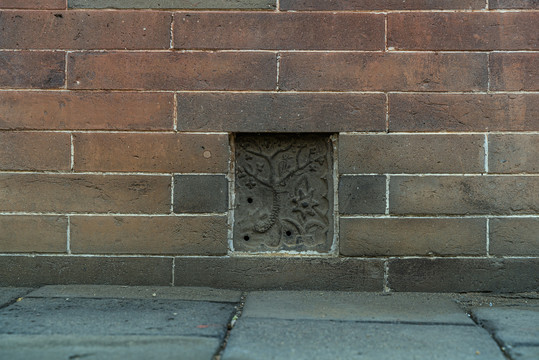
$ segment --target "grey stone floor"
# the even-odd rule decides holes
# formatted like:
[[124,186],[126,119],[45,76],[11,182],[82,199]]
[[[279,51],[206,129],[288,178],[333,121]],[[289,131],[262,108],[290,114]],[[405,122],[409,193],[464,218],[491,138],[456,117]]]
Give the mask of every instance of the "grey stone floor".
[[243,293],[239,291],[206,288],[162,287],[74,286],[46,286],[39,288],[0,288],[0,359],[283,359],[539,359],[539,293],[494,295],[482,294],[368,293],[305,291],[272,291]]

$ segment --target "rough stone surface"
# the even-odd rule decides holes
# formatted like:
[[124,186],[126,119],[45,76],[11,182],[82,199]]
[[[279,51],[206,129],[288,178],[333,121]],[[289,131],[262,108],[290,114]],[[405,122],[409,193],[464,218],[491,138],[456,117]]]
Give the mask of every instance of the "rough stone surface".
[[340,359],[447,359],[452,358],[476,360],[481,359],[503,360],[504,356],[485,330],[472,326],[441,326],[437,325],[423,326],[405,324],[367,323],[332,321],[300,320],[295,321],[272,319],[252,319],[240,319],[233,331],[223,355],[223,360],[258,359]]
[[2,256],[0,264],[0,286],[36,286],[50,284],[100,284],[123,285],[170,285],[172,281],[172,258],[148,257],[84,257],[74,256],[70,257],[62,256]]
[[474,291],[479,292],[483,291],[496,292],[515,292],[536,291],[539,287],[539,258],[517,259],[489,258],[436,258],[432,259],[420,258],[411,258],[407,259],[389,259],[389,275],[388,280],[390,288],[395,291],[444,292],[469,292]]
[[184,175],[174,175],[174,212],[179,213],[222,213],[228,211],[228,181],[225,175]]
[[489,0],[489,8],[492,9],[539,9],[539,2],[536,0]]
[[48,285],[40,288],[28,294],[28,297],[49,297],[72,298],[107,298],[130,299],[159,299],[220,302],[227,303],[240,303],[241,292],[235,290],[198,287],[143,286],[94,285]]
[[450,255],[486,255],[486,219],[470,219],[430,218],[426,219],[420,218],[340,218],[340,235],[339,239],[340,253],[345,256],[415,256]]
[[385,96],[381,94],[354,94],[338,93],[328,94],[306,93],[262,93],[207,92],[203,93],[178,93],[178,129],[184,131],[215,131],[238,132],[323,132],[362,131],[385,131]]
[[10,287],[0,287],[0,308],[1,308],[9,304],[13,301],[28,294],[32,289],[32,288]]
[[227,216],[162,216],[156,217],[130,216],[72,216],[71,223],[70,249],[73,253],[92,254],[169,254],[192,255],[225,255],[227,251]]
[[199,257],[195,258],[185,257],[179,257],[175,259],[175,286],[204,286],[247,290],[252,289],[308,289],[372,291],[381,291],[383,287],[383,260],[373,259],[331,258],[318,258],[300,257],[296,258],[276,257]]
[[386,176],[341,176],[339,183],[339,212],[342,214],[381,214],[385,213],[386,205]]
[[[483,9],[486,3],[482,0],[385,0],[378,0],[376,1],[368,0],[280,0],[280,10],[333,11],[358,10],[440,10],[463,9]],[[533,0],[519,0],[522,1],[535,1]],[[495,0],[498,1],[505,1],[503,0]]]
[[527,91],[538,91],[539,89],[539,58],[535,53],[492,53],[490,56],[490,90]]
[[539,146],[539,135],[535,134],[520,134],[516,135],[510,134],[493,134],[489,136],[489,171],[495,173],[539,173]]
[[268,9],[266,10],[276,9],[275,0],[188,0],[68,0],[68,4],[69,8],[132,8],[143,9],[147,8],[162,9],[251,9]]
[[332,179],[333,165],[332,150],[333,144],[329,136],[315,135],[292,136],[288,135],[236,135],[236,159],[234,219],[234,249],[240,251],[275,251],[284,250],[329,252],[333,243],[333,183]]
[[28,252],[55,252],[62,253],[67,251],[67,217],[63,216],[30,216],[9,215],[5,216],[0,216],[0,252],[17,252],[21,253]]
[[462,324],[473,325],[473,322],[448,295],[417,293],[368,293],[346,292],[298,291],[263,291],[249,293],[242,314],[242,318],[264,318],[287,319],[361,321],[394,322],[414,322],[434,324],[438,323],[451,324]]
[[39,51],[0,51],[0,83],[0,88],[32,88],[51,89],[64,87],[65,82],[65,52]]
[[495,218],[490,220],[490,254],[494,255],[509,256],[528,256],[539,255],[539,218]]

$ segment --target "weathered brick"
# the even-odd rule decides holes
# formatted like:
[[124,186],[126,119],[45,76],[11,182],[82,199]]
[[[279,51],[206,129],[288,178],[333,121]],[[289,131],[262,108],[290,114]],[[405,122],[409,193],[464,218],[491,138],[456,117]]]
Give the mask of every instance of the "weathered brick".
[[145,172],[202,172],[210,173],[227,171],[229,154],[228,143],[228,136],[224,134],[209,135],[205,134],[144,134],[132,133],[126,134],[116,133],[112,134],[100,133],[78,133],[74,136],[74,170],[79,171],[122,171]]
[[65,133],[46,133],[24,132],[0,132],[0,170],[70,170],[71,166],[71,156],[70,135]]
[[59,130],[70,129],[93,130],[173,130],[174,116],[173,94],[165,93],[109,92],[79,91],[75,92],[57,91],[35,91],[31,92],[21,91],[2,91],[0,95],[0,129],[50,129]]
[[269,9],[276,9],[276,4],[275,0],[237,0],[235,1],[225,0],[140,0],[68,0],[68,4],[69,8],[132,8],[143,9],[147,8],[162,9]]
[[490,254],[502,256],[530,256],[539,255],[539,218],[496,218],[490,220]]
[[0,265],[0,286],[38,286],[50,284],[83,284],[136,285],[169,286],[172,281],[172,258],[154,257],[92,257],[70,256],[3,256]]
[[234,12],[175,12],[174,47],[181,49],[268,49],[291,50],[295,49],[314,50],[332,49],[341,50],[383,50],[385,46],[384,26],[384,14],[346,13],[317,13],[313,14],[293,13]]
[[487,90],[487,55],[482,53],[354,53],[299,53],[285,53],[281,55],[280,74],[280,88],[284,90],[373,90],[385,91],[389,90],[428,91],[454,91]]
[[0,9],[66,9],[66,0],[34,0],[30,1],[12,0],[0,0]]
[[60,88],[64,86],[65,82],[65,52],[36,51],[0,51],[0,88]]
[[394,13],[388,15],[388,46],[400,50],[534,50],[539,48],[539,17],[537,13],[523,12],[495,13],[475,12],[439,13],[428,12],[426,13]]
[[389,131],[539,131],[539,94],[389,94]]
[[535,134],[492,134],[488,136],[489,144],[489,171],[495,173],[539,173],[539,135]]
[[385,131],[385,96],[381,94],[320,94],[310,93],[306,94],[290,93],[178,93],[178,129],[184,131],[215,131],[238,132],[331,132],[354,131]]
[[0,48],[11,49],[168,49],[170,45],[170,26],[172,19],[171,13],[150,11],[46,11],[2,11],[0,15]]
[[440,258],[434,259],[417,258],[413,259],[389,259],[389,287],[395,291],[433,292],[517,292],[536,291],[539,286],[539,258],[521,259],[481,258],[475,259],[471,258],[465,259]]
[[397,135],[386,134],[360,135],[344,135],[339,136],[339,173],[457,173],[480,172],[484,171],[484,135]]
[[329,290],[382,291],[383,287],[383,261],[374,259],[288,257],[205,257],[183,257],[175,259],[175,286],[201,286],[217,288],[231,288],[245,290],[268,289],[308,289]]
[[62,216],[0,216],[0,252],[4,253],[9,252],[27,253],[30,252],[58,252],[56,253],[66,252],[67,248],[67,218]]
[[105,213],[170,213],[170,191],[171,181],[169,176],[96,175],[81,175],[19,174],[5,174],[0,174],[0,211],[50,212]]
[[228,209],[228,181],[225,175],[176,175],[174,178],[174,213],[203,213],[226,212]]
[[389,205],[391,214],[533,214],[539,212],[539,177],[519,176],[510,177],[504,176],[413,176],[393,176],[390,180],[390,196]]
[[341,214],[381,214],[385,213],[386,205],[386,176],[341,176],[339,182],[339,210]]
[[95,52],[69,54],[68,63],[68,87],[76,89],[143,89],[174,90],[274,90],[276,83],[276,55],[271,53],[228,52],[224,53],[206,52],[175,53],[171,52],[111,52],[107,53]]
[[344,10],[440,10],[463,9],[481,9],[485,8],[485,2],[481,0],[386,0],[312,0],[280,0],[280,10],[295,10],[318,11],[335,10],[339,11]]
[[426,219],[418,218],[340,218],[340,253],[345,256],[403,256],[426,255],[486,255],[486,220],[474,218],[465,219],[459,218],[430,218]]
[[535,91],[539,90],[539,56],[535,53],[492,53],[490,56],[490,90],[509,90],[520,91],[524,90]]
[[193,255],[225,255],[227,251],[227,216],[207,216],[193,217],[172,216],[146,217],[138,216],[134,217],[102,216],[73,216],[71,220],[71,230],[70,245],[73,253],[96,254],[170,254]]
[[539,1],[535,0],[489,0],[489,9],[539,9]]

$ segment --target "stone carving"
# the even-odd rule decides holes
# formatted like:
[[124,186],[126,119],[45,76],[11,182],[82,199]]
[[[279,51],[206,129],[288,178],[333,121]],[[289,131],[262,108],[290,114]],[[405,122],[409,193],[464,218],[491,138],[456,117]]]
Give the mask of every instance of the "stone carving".
[[329,136],[309,134],[296,135],[288,134],[238,134],[236,138],[236,155],[234,230],[234,250],[239,251],[262,252],[286,250],[329,252],[333,237],[333,206],[332,145]]

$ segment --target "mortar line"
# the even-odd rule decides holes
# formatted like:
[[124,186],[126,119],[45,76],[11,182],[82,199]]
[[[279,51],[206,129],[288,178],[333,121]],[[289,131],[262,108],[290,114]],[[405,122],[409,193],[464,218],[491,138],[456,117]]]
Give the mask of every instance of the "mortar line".
[[389,199],[390,181],[390,176],[388,173],[386,176],[386,195],[385,214],[388,215],[389,215]]
[[178,115],[177,96],[177,92],[175,92],[173,96],[173,128],[174,132],[177,132],[178,130],[177,124],[178,120],[177,121]]
[[[68,61],[69,51],[66,51],[65,55],[64,74],[65,79],[64,80],[64,89],[66,89],[67,91],[68,85]],[[66,0],[67,3],[68,0]]]
[[280,6],[280,0],[276,0],[276,12],[280,12],[281,11]]
[[74,172],[74,138],[73,133],[70,133],[70,168],[71,172]]
[[338,188],[339,178],[339,150],[338,143],[339,139],[338,134],[335,134],[330,137],[330,139],[333,149],[333,171],[332,175],[333,181],[333,229],[333,241],[328,254],[333,254],[338,257],[340,250],[340,229],[339,196]]
[[174,43],[174,25],[175,21],[174,12],[172,12],[171,14],[171,18],[170,35],[170,39],[169,48],[172,49],[173,49]]
[[384,43],[385,47],[384,48],[386,52],[389,50],[388,45],[388,14],[386,13],[384,13]]
[[488,216],[486,219],[486,253],[487,257],[490,257],[490,219]]
[[280,91],[279,87],[280,75],[280,64],[281,54],[279,53],[277,53],[276,58],[276,84],[275,91]]
[[385,93],[385,121],[386,133],[389,133],[389,94],[387,93]]
[[485,0],[485,8],[483,9],[488,10],[489,10],[490,7],[489,0]]
[[389,276],[389,259],[386,259],[384,262],[384,276],[383,283],[384,281],[383,287],[383,291],[384,293],[388,293],[391,292],[391,289],[390,289],[388,280]]
[[487,53],[487,94],[490,93],[491,87],[491,79],[490,62],[490,58],[491,54],[489,53]]
[[171,286],[175,286],[175,259],[177,258],[173,257],[172,260],[172,267],[171,282]]
[[45,212],[25,212],[17,211],[9,212],[3,211],[5,212],[0,212],[0,216],[68,216],[91,217],[202,217],[221,216],[225,216],[228,214],[226,212],[220,213],[152,213],[142,213],[144,214],[136,213],[135,214],[129,213],[101,213],[97,212],[91,213],[79,213],[67,212],[63,213]]
[[489,172],[489,148],[488,137],[488,133],[485,133],[484,138],[484,170],[487,175]]
[[70,216],[67,216],[67,234],[66,251],[69,256],[71,253],[71,238],[70,240],[71,232],[71,220]]
[[174,212],[174,174],[171,174],[171,195],[170,202],[171,200],[170,213],[173,214]]
[[388,215],[384,214],[369,214],[365,215],[355,214],[347,214],[345,215],[341,214],[340,217],[342,219],[464,219],[487,218],[539,218],[539,214],[521,214],[517,215],[511,214],[502,215],[484,214],[474,214],[468,215],[458,214],[454,215],[446,214],[435,214],[423,215],[411,214],[407,215],[395,214]]
[[235,213],[234,209],[235,205],[235,138],[234,134],[230,134],[229,139],[229,151],[230,155],[229,159],[228,188],[228,208],[229,208],[227,220],[228,220],[227,241],[227,252],[230,256],[230,254],[234,253],[234,245],[233,241],[234,227],[234,217]]

